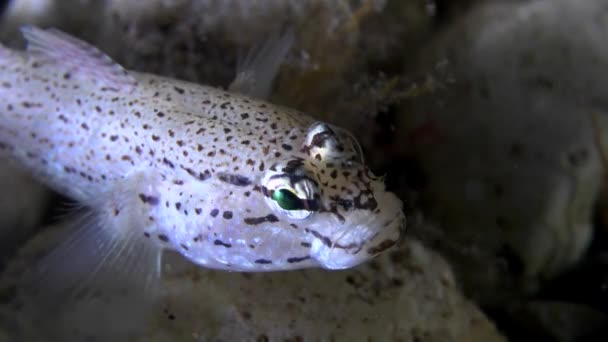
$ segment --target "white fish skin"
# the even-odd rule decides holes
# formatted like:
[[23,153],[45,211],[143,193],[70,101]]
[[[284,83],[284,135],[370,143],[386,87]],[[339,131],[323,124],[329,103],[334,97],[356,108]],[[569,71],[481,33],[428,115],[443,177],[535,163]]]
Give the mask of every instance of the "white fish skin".
[[65,264],[66,259],[77,260],[72,267],[96,271],[117,269],[144,270],[131,273],[145,276],[157,268],[158,256],[165,249],[177,251],[196,264],[210,268],[238,271],[270,271],[314,267],[340,269],[352,267],[372,258],[397,243],[405,224],[401,201],[386,190],[382,180],[374,176],[364,164],[358,144],[350,134],[336,127],[318,122],[301,113],[250,97],[218,89],[154,75],[127,71],[92,46],[57,30],[26,27],[22,30],[29,45],[25,52],[2,48],[0,52],[0,149],[52,188],[78,201],[92,210],[88,220],[80,221],[79,233],[55,253],[54,263]]

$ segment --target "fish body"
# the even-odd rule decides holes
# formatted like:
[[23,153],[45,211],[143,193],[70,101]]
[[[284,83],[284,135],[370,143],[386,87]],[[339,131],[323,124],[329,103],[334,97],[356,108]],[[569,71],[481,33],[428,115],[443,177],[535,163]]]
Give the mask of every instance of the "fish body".
[[0,50],[0,150],[49,186],[90,208],[90,214],[80,222],[77,237],[61,248],[56,263],[64,263],[73,256],[81,267],[100,269],[126,263],[135,269],[145,269],[153,264],[162,250],[174,250],[195,263],[208,268],[239,271],[267,271],[314,267],[341,269],[355,266],[373,257],[397,243],[406,222],[397,196],[386,191],[382,180],[374,176],[364,164],[357,141],[344,130],[315,120],[299,112],[237,93],[154,75],[125,70],[94,47],[59,31],[29,27],[23,30],[28,43],[27,51]]

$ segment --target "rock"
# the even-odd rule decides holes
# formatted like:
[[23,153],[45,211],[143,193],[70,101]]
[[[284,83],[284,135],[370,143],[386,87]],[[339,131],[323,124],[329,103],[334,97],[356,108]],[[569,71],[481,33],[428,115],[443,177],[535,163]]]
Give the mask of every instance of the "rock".
[[[307,339],[362,340],[447,341],[503,341],[502,337],[475,305],[463,297],[446,262],[415,240],[409,240],[399,249],[359,268],[340,272],[313,270],[260,274],[244,274],[209,271],[182,264],[179,258],[168,259],[163,280],[164,291],[159,303],[132,303],[129,297],[134,293],[107,291],[90,302],[69,301],[49,307],[38,301],[18,282],[37,258],[63,239],[59,228],[42,233],[24,247],[0,278],[1,331],[14,340],[107,340],[126,339],[152,341],[180,340]],[[46,11],[39,11],[35,1],[22,0],[6,14],[9,19],[0,28],[5,40],[15,39],[17,27],[24,23],[54,26],[85,39],[99,47],[128,68],[224,86],[233,78],[237,51],[258,42],[287,21],[298,27],[298,39],[278,84],[280,89],[274,100],[284,103],[303,103],[310,107],[296,107],[333,122],[346,123],[362,129],[361,114],[373,116],[385,98],[385,91],[392,83],[375,71],[371,76],[365,72],[368,62],[379,63],[384,59],[398,60],[409,41],[424,42],[417,32],[429,33],[431,19],[425,11],[425,1],[368,1],[348,3],[340,1],[147,1],[76,1],[46,2]],[[374,35],[361,38],[362,29]],[[390,33],[383,31],[383,24],[390,24]],[[408,18],[408,26],[401,26],[402,18]],[[19,8],[20,17],[15,16],[14,8]],[[339,96],[341,89],[346,89],[347,95]],[[50,284],[40,281],[42,288]]]
[[594,122],[594,116],[602,119],[607,116],[605,74],[608,70],[608,50],[604,42],[608,6],[602,1],[573,2],[569,1],[502,2],[498,1],[480,7],[448,28],[419,58],[420,62],[413,67],[433,80],[434,85],[428,93],[401,105],[398,117],[398,137],[388,158],[413,157],[422,171],[424,183],[420,188],[420,201],[427,219],[440,229],[417,228],[418,234],[440,248],[454,265],[457,273],[469,294],[486,304],[509,301],[514,296],[533,293],[543,281],[551,278],[576,264],[586,250],[592,237],[591,213],[600,187],[602,170],[597,138],[606,136],[606,130]]
[[[289,63],[297,67],[312,68],[318,61],[311,60],[308,50],[323,49],[327,47],[326,41],[331,41],[331,50],[346,53],[353,50],[358,32],[352,13],[363,15],[383,7],[384,0],[368,0],[362,6],[316,0],[292,1],[273,0],[259,1],[230,0],[224,1],[192,0],[116,1],[70,0],[55,2],[35,0],[17,0],[7,11],[1,32],[3,41],[15,40],[19,26],[26,24],[53,26],[80,37],[97,46],[127,68],[170,76],[192,81],[225,86],[233,79],[238,52],[243,53],[254,45],[264,43],[268,36],[287,26],[295,27],[299,35]],[[326,39],[318,39],[320,34]]]
[[510,330],[514,336],[508,336],[513,340],[529,340],[532,335],[538,340],[562,342],[579,341],[596,341],[605,340],[606,328],[608,321],[608,315],[594,310],[587,306],[575,303],[543,300],[533,300],[528,302],[512,306],[507,310],[511,319],[509,323],[512,327]]
[[2,191],[0,194],[0,251],[0,259],[4,259],[17,250],[19,244],[24,242],[40,225],[46,211],[50,197],[49,191],[43,186],[27,175],[24,171],[9,164],[6,159],[0,158],[0,187]]

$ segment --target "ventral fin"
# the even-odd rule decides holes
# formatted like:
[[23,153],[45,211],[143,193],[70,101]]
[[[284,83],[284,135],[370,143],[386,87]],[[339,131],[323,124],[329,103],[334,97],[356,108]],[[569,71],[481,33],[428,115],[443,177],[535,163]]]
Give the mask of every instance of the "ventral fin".
[[27,42],[27,51],[32,55],[38,56],[43,59],[52,61],[63,65],[69,70],[77,75],[99,83],[110,90],[131,92],[135,87],[137,82],[129,72],[101,51],[92,45],[85,42],[54,28],[44,29],[33,26],[25,26],[20,29]]
[[278,73],[281,65],[294,42],[295,38],[294,28],[288,28],[281,33],[277,33],[268,38],[265,42],[252,48],[246,53],[244,57],[239,57],[235,79],[230,85],[228,90],[250,96],[262,99],[268,99],[270,95],[272,84]]

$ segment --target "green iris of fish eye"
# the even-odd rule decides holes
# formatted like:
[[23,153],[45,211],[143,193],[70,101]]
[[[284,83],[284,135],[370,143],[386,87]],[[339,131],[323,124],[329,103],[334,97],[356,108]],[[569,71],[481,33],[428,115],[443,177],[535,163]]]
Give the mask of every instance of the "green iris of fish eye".
[[279,190],[275,190],[272,194],[272,199],[277,202],[280,207],[285,210],[299,210],[303,209],[302,206],[302,202],[299,197],[296,196],[292,191],[285,189],[281,189]]

